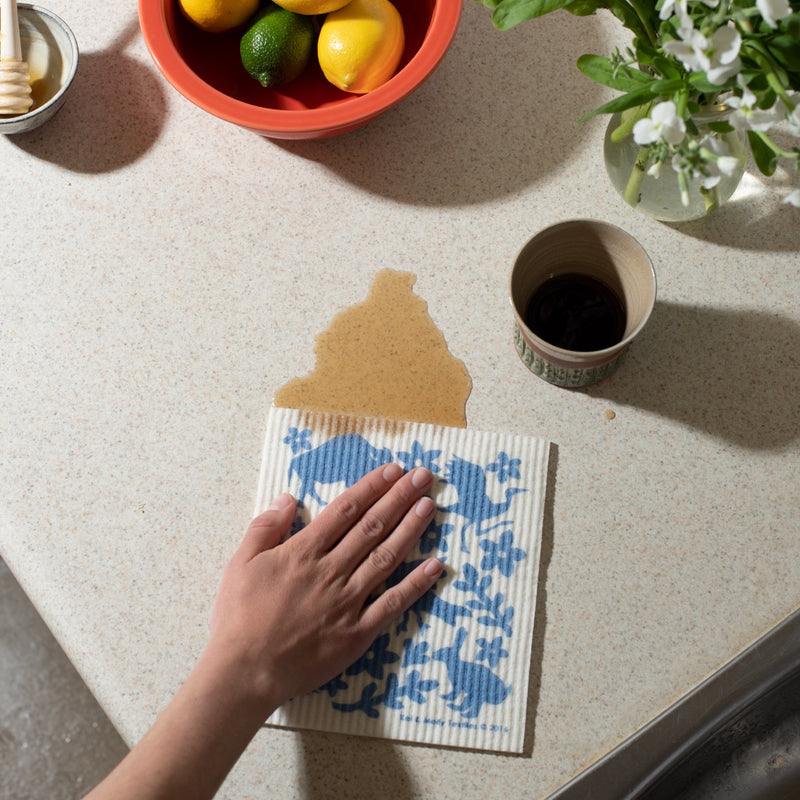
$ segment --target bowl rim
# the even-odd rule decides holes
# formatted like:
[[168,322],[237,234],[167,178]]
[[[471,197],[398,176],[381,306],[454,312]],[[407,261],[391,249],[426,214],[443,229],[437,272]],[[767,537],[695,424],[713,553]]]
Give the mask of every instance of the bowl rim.
[[61,99],[73,80],[77,71],[80,54],[77,40],[72,30],[63,19],[50,10],[35,4],[21,2],[17,4],[18,10],[30,11],[41,16],[50,17],[64,32],[69,42],[73,57],[70,69],[60,89],[45,103],[23,114],[5,117],[0,117],[0,127],[5,123],[14,123],[15,125],[32,120],[44,113],[53,105]]
[[[398,103],[414,91],[434,70],[442,60],[456,32],[462,11],[462,0],[436,0],[428,29],[419,49],[404,67],[383,85],[366,94],[353,96],[348,102],[308,109],[276,109],[254,106],[224,94],[199,77],[183,60],[169,34],[163,0],[138,0],[139,19],[145,43],[157,67],[172,86],[181,94],[202,109],[213,115],[248,129],[288,134],[300,132],[320,133],[346,127],[353,127],[368,121]],[[436,42],[431,35],[435,30]]]

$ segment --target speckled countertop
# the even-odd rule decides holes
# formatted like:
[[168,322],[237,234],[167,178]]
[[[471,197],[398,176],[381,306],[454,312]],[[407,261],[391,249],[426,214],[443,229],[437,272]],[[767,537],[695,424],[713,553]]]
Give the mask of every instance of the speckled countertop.
[[[134,743],[182,681],[202,646],[217,578],[249,518],[258,478],[265,414],[276,388],[313,368],[313,338],[339,310],[363,300],[375,273],[384,266],[411,271],[434,320],[474,380],[466,416],[473,427],[539,435],[555,442],[534,643],[531,723],[524,757],[506,757],[320,734],[265,730],[255,740],[221,792],[224,798],[431,798],[544,797],[632,732],[800,605],[798,439],[800,435],[800,217],[749,174],[731,204],[710,219],[677,227],[653,222],[624,205],[609,186],[602,165],[603,119],[578,126],[575,120],[607,96],[573,67],[578,54],[608,51],[621,32],[611,18],[575,18],[562,12],[503,34],[491,28],[489,11],[468,0],[453,48],[432,78],[401,106],[359,131],[329,141],[277,143],[243,132],[199,111],[167,85],[150,61],[138,31],[135,3],[53,0],[46,5],[71,23],[83,57],[70,100],[49,126],[33,134],[0,140],[4,193],[0,231],[1,553],[123,736]],[[529,375],[513,350],[506,278],[516,252],[535,231],[561,219],[590,216],[616,223],[636,236],[653,257],[660,280],[659,304],[616,376],[591,389],[567,392]]]

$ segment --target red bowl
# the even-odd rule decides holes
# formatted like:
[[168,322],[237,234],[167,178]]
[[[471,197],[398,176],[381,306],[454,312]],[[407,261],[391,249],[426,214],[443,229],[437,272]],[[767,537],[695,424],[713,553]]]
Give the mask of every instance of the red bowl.
[[138,0],[139,18],[144,40],[157,67],[177,91],[202,109],[222,119],[268,137],[284,139],[314,139],[339,134],[364,125],[398,103],[421,85],[440,63],[455,35],[462,9],[462,0],[392,0],[404,21],[405,49],[397,72],[389,81],[366,95],[357,95],[341,91],[326,80],[314,58],[302,76],[285,86],[266,89],[246,73],[240,62],[239,43],[245,27],[220,34],[205,33],[187,21],[179,9],[177,0]]

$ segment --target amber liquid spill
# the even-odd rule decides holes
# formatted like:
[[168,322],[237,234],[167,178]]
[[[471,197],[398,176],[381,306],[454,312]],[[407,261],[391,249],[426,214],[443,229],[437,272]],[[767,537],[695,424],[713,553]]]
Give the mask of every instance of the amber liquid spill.
[[278,390],[274,398],[274,406],[314,411],[466,427],[466,403],[473,384],[463,362],[450,353],[443,335],[430,317],[426,302],[411,291],[417,277],[410,273],[384,269],[377,274],[365,301],[339,312],[327,330],[317,335],[315,342],[316,367],[309,375],[291,380]]

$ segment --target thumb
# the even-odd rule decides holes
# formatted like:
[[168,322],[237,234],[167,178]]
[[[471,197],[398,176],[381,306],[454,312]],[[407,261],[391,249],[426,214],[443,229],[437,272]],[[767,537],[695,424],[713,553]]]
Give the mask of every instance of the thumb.
[[273,548],[278,545],[288,533],[294,518],[296,503],[295,499],[288,493],[283,493],[273,500],[266,510],[252,520],[246,531],[238,552],[248,561],[260,553]]

